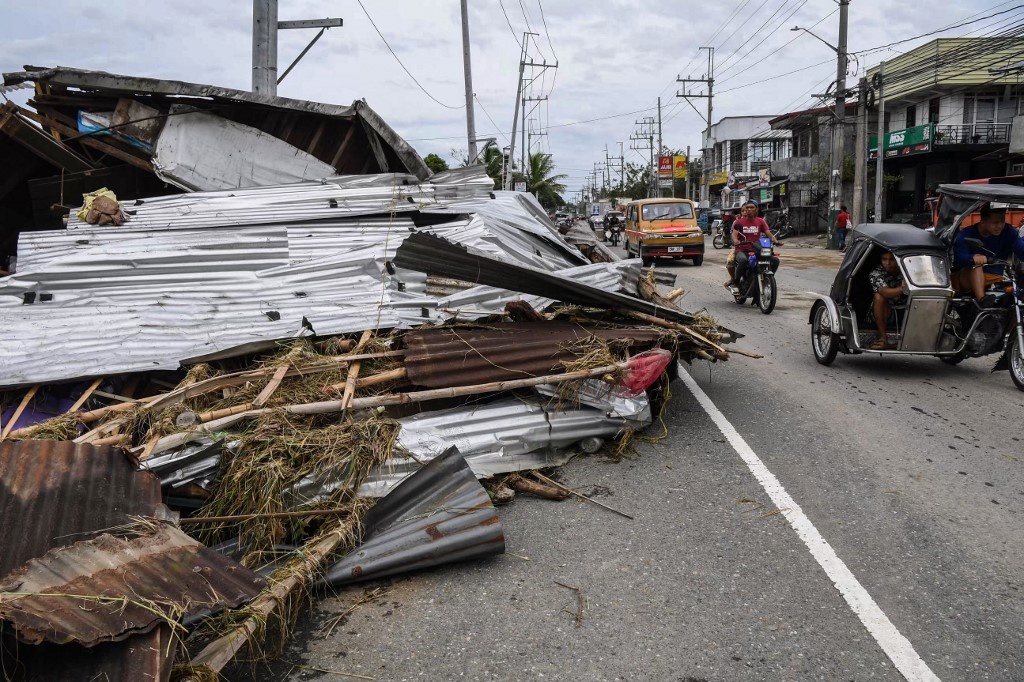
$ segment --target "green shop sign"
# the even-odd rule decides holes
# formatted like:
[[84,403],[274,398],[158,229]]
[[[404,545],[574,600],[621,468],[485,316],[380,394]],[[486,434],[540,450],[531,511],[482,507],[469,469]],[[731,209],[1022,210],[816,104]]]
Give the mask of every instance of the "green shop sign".
[[[887,133],[885,137],[885,158],[889,158],[929,152],[932,148],[932,142],[934,135],[934,124],[928,124],[907,128]],[[869,138],[869,159],[876,159],[878,152],[877,135]]]

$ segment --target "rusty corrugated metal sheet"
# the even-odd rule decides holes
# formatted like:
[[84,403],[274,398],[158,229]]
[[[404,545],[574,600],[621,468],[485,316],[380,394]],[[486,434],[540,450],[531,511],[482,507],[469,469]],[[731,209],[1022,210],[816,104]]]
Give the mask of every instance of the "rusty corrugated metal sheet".
[[594,336],[604,341],[627,340],[634,351],[647,349],[657,344],[663,332],[648,328],[600,328],[561,321],[539,322],[502,322],[478,328],[454,327],[415,330],[403,336],[406,347],[405,364],[411,382],[419,386],[434,387],[460,386],[527,378],[557,373],[564,370],[564,363],[575,359],[580,355],[572,349]]
[[153,532],[127,539],[106,535],[49,552],[40,558],[32,559],[0,581],[0,618],[13,623],[19,640],[32,645],[45,641],[61,644],[75,642],[88,647],[106,641],[120,641],[136,633],[147,632],[162,622],[161,613],[172,620],[237,607],[255,597],[265,585],[265,580],[233,560],[207,548],[173,526],[162,525]]
[[328,570],[323,583],[339,585],[461,561],[491,556],[505,552],[504,534],[498,515],[486,491],[476,478],[457,449],[450,448],[400,484],[368,512],[364,522],[366,528],[363,544]]
[[[154,516],[161,502],[159,480],[149,472],[137,472],[132,460],[115,448],[51,441],[0,442],[0,574],[6,574],[29,559],[45,554],[49,549],[69,544],[78,534],[124,524],[129,515]],[[18,642],[0,620],[0,670],[4,671],[5,679],[62,682],[73,679],[104,680],[168,680],[176,647],[169,628],[163,626],[119,643],[102,644],[90,649],[74,645],[25,645]]]
[[40,441],[0,442],[0,520],[0,575],[5,575],[28,560],[45,554],[50,549],[72,543],[78,534],[125,524],[128,516],[156,516],[161,500],[159,479],[150,473],[136,470],[134,462],[119,449],[66,442]]

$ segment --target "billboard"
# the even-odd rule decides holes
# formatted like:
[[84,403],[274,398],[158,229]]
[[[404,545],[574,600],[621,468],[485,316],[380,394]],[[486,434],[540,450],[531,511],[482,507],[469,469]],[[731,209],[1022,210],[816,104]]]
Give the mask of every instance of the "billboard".
[[687,163],[687,159],[686,155],[675,155],[673,158],[673,177],[676,179],[686,179],[688,170]]
[[659,178],[667,178],[671,179],[673,176],[673,157],[668,155],[662,155],[664,156],[659,156],[658,171]]

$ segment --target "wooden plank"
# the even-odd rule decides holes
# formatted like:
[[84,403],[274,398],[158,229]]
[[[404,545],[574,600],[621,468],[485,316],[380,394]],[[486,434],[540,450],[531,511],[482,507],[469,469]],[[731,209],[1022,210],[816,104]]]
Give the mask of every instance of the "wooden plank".
[[257,407],[263,406],[269,399],[281,384],[289,371],[289,365],[286,364],[278,368],[271,379],[252,404]]
[[330,163],[331,166],[340,171],[338,164],[353,138],[356,127],[355,121],[352,119],[348,130],[345,135],[341,144],[338,148]]
[[315,153],[315,149],[324,132],[326,125],[326,120],[321,120],[317,127],[312,139],[306,147],[306,152],[319,158]]
[[39,386],[37,385],[28,390],[18,407],[13,414],[9,422],[0,434],[0,441],[4,440],[10,433],[13,427],[35,395],[38,390]]
[[155,172],[152,164],[110,145],[99,141],[89,136],[82,136],[77,131],[54,120],[30,111],[23,111],[25,116],[66,136],[75,138],[74,141],[93,148],[145,171],[151,173]]
[[104,377],[100,377],[95,379],[93,383],[88,387],[71,407],[68,411],[68,413],[72,413],[78,411],[82,406],[92,395],[103,381]]

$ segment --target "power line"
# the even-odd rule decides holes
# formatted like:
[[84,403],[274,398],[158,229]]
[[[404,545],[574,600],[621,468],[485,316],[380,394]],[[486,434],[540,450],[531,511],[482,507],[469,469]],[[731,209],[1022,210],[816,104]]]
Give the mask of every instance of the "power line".
[[[805,37],[806,33],[800,31],[800,33],[772,52],[776,54],[801,38]],[[840,10],[836,9],[823,17],[809,27],[813,29]],[[743,62],[741,61],[735,63],[721,72],[722,76],[734,69]],[[796,10],[786,17],[780,25],[787,22],[802,6],[802,3]],[[739,74],[733,74],[733,76],[727,78],[723,77],[717,81],[720,84],[736,77]],[[750,55],[753,50],[760,46],[756,46],[741,56],[741,60]]]
[[557,62],[557,55],[555,52],[551,39],[550,33],[546,23],[546,19],[541,0],[537,0],[538,5],[542,19],[542,21],[549,46],[552,52],[553,57]]
[[495,128],[496,131],[504,137],[507,141],[511,142],[509,135],[501,131],[499,127],[484,106],[481,100],[474,94],[474,98],[479,105],[481,109],[485,114],[485,115]]
[[512,26],[512,25],[505,9],[502,0],[497,0],[500,6],[509,28],[517,44],[522,51],[523,47],[522,43],[519,39],[517,34]]
[[424,87],[412,74],[400,59],[391,47],[365,8],[361,0],[357,0],[357,2],[371,24],[389,51],[406,73],[421,90],[425,94],[436,103],[445,108],[457,110],[465,108],[465,105],[453,106],[445,104],[437,99],[427,91]]
[[1009,9],[986,16],[956,24],[951,25],[912,37],[884,45],[851,52],[851,54],[867,54],[884,50],[897,45],[909,42],[950,30],[988,19],[1011,12],[1018,9],[1024,8],[1024,5],[1018,5]]
[[[558,124],[549,125],[548,128],[562,128],[575,126],[634,115],[640,113],[654,111],[657,107],[649,107],[642,109],[601,117]],[[407,142],[420,141],[435,141],[442,140],[463,139],[464,135],[460,136],[451,136],[427,138],[410,138],[406,140]],[[501,132],[500,134],[507,136],[510,133]]]
[[[758,28],[747,40],[747,42],[753,42],[753,39],[770,25],[774,21],[776,16],[785,9],[791,0],[785,0]],[[735,58],[742,48],[746,46],[746,43],[740,45],[716,65],[722,69],[721,73],[727,72],[725,65]],[[786,20],[802,7],[809,0],[803,0],[786,18]],[[781,28],[782,22],[772,30],[764,37],[766,39]],[[745,56],[761,45],[755,44],[743,55]]]

